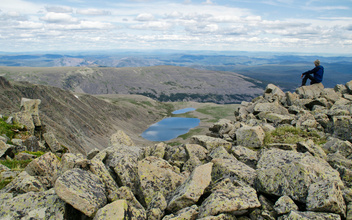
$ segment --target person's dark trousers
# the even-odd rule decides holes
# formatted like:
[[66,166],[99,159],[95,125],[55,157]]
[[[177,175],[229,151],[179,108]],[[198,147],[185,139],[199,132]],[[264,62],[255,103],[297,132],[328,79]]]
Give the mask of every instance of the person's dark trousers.
[[300,86],[305,86],[308,78],[309,79],[311,80],[310,85],[311,85],[319,82],[315,81],[314,77],[312,76],[313,75],[307,74],[303,77],[302,81],[302,85]]

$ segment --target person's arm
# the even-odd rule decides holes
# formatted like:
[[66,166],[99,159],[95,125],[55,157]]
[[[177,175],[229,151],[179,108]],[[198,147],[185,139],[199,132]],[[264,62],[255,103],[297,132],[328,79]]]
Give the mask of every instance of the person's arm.
[[307,71],[303,73],[302,72],[301,79],[304,75],[309,74],[313,74],[317,72],[318,71],[318,67],[316,67],[311,70]]

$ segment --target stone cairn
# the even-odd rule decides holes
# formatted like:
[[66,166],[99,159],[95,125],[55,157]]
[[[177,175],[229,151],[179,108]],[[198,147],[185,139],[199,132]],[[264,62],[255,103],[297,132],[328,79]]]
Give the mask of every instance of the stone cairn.
[[[155,220],[198,219],[236,219],[241,220],[270,219],[352,219],[352,80],[344,85],[337,85],[334,89],[324,88],[321,83],[298,88],[294,93],[284,92],[275,85],[269,84],[263,95],[249,102],[243,102],[235,112],[234,120],[221,120],[212,126],[208,135],[193,136],[188,144],[173,146],[162,143],[146,147],[136,147],[130,138],[121,131],[112,136],[109,147],[102,150],[94,149],[86,155],[68,153],[62,154],[61,161],[53,152],[59,151],[55,149],[34,160],[7,185],[0,192],[0,219],[151,219]],[[320,146],[308,139],[294,144],[275,143],[264,144],[265,134],[282,126],[289,126],[299,128],[305,131],[315,131],[328,142]],[[1,176],[8,171],[4,167],[0,167]],[[54,135],[48,134],[48,139]]]

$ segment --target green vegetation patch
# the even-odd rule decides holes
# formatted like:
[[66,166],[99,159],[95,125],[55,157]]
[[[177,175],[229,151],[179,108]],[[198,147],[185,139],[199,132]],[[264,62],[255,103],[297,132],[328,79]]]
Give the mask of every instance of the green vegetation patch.
[[8,124],[6,123],[7,117],[2,118],[4,119],[0,119],[0,135],[5,134],[8,138],[13,139],[18,131],[19,131],[20,128],[21,130],[21,126],[16,123],[12,124]]
[[5,166],[11,169],[12,170],[22,170],[33,160],[23,160],[7,159],[5,160],[0,160],[0,163]]
[[185,140],[195,135],[200,133],[202,130],[202,128],[198,128],[194,129],[191,129],[188,133],[178,136],[178,137],[183,139],[184,140]]
[[234,115],[235,105],[223,105],[221,106],[207,106],[199,108],[196,109],[196,111],[206,115],[209,115],[214,117],[214,119],[208,122],[216,122],[221,119],[223,118],[227,118],[228,116],[232,116]]
[[320,135],[315,131],[305,131],[299,128],[294,127],[290,126],[282,126],[284,127],[279,127],[275,129],[276,130],[270,132],[266,132],[264,142],[264,144],[278,143],[295,144],[302,141],[309,139],[313,140],[315,144],[321,145],[323,144],[327,141],[325,137],[320,137]]

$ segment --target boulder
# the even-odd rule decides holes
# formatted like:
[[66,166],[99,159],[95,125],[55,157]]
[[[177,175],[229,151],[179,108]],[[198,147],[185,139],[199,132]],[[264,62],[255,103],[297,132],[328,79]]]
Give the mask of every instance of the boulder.
[[209,152],[216,148],[220,146],[223,146],[229,152],[232,146],[232,143],[224,140],[220,138],[216,138],[210,137],[203,135],[195,135],[197,136],[193,136],[190,141],[190,144],[197,144],[202,146],[206,148]]
[[53,186],[54,182],[56,179],[60,162],[56,156],[51,152],[49,152],[30,162],[25,169],[27,173],[38,178],[45,187],[50,188]]
[[164,159],[168,161],[171,165],[176,166],[181,169],[184,164],[188,159],[188,158],[184,145],[175,146],[171,146],[167,145],[165,150],[165,154]]
[[237,182],[242,184],[245,185],[253,185],[256,177],[256,171],[252,168],[241,162],[235,159],[225,159],[217,158],[212,160],[213,165],[212,176],[212,180],[215,181],[222,178],[230,178],[233,182]]
[[206,198],[202,204],[199,209],[199,213],[198,218],[201,218],[209,216],[214,216],[218,215],[222,213],[231,213],[237,215],[241,215],[247,213],[251,209],[260,207],[260,203],[257,196],[256,192],[253,188],[249,187],[229,187],[231,188],[219,189],[213,192],[210,196]]
[[65,202],[60,199],[56,194],[54,189],[42,192],[29,192],[18,196],[13,198],[9,197],[8,199],[0,199],[0,219],[37,219],[60,220],[64,220],[66,215],[65,212]]
[[195,205],[194,205],[190,207],[187,207],[179,211],[175,214],[171,214],[164,217],[162,220],[193,220],[198,219],[199,208]]
[[295,92],[298,94],[301,99],[309,99],[318,98],[323,91],[324,87],[322,83],[318,83],[316,84],[311,85],[307,86],[304,86],[297,88]]
[[269,112],[262,112],[257,115],[257,117],[260,119],[266,119],[268,122],[276,124],[290,124],[294,117],[290,115],[283,115],[275,113]]
[[159,143],[151,147],[146,147],[144,151],[144,157],[153,156],[159,157],[160,158],[164,158],[165,152],[165,150],[167,146],[168,145],[162,142],[160,143]]
[[285,115],[289,114],[288,110],[277,102],[270,103],[264,102],[266,103],[259,103],[255,104],[255,105],[253,109],[253,113],[256,115],[260,113],[261,112],[269,112],[278,114]]
[[263,129],[259,126],[249,127],[251,126],[244,126],[236,131],[236,141],[237,145],[241,145],[247,147],[257,148],[261,148],[264,142],[265,133]]
[[321,93],[321,97],[325,98],[327,100],[332,103],[334,103],[340,99],[341,95],[342,94],[337,92],[332,88],[325,88]]
[[240,146],[233,146],[231,150],[232,153],[235,157],[237,159],[243,163],[253,168],[255,168],[258,160],[258,156],[256,151],[250,149],[239,145]]
[[98,210],[96,214],[93,219],[94,220],[108,220],[112,219],[117,220],[122,220],[129,219],[129,214],[128,216],[129,211],[127,201],[122,199],[120,200],[116,200],[116,201],[109,204]]
[[210,131],[215,132],[219,132],[222,127],[232,123],[231,120],[225,119],[220,119],[219,121],[215,123],[210,127],[209,128]]
[[256,189],[261,192],[278,196],[288,195],[293,199],[302,202],[306,202],[306,199],[310,185],[323,180],[334,182],[336,181],[339,186],[343,186],[339,173],[335,170],[324,160],[306,153],[302,153],[277,149],[271,149],[263,152],[261,157],[257,165],[257,178],[255,182]]
[[206,159],[208,152],[208,150],[200,145],[196,144],[185,144],[185,149],[187,154],[189,158],[197,157],[200,161],[202,161]]
[[95,159],[91,159],[93,160],[90,160],[90,166],[89,164],[90,171],[101,179],[101,180],[105,185],[105,190],[107,194],[107,197],[109,201],[114,201],[117,196],[116,193],[118,189],[118,186],[106,168],[103,162],[99,160]]
[[43,185],[37,178],[30,175],[25,171],[22,171],[21,173],[8,184],[3,188],[0,190],[0,194],[5,193],[12,193],[15,195],[31,192],[42,192],[46,189]]
[[23,143],[27,150],[33,152],[42,151],[46,151],[46,148],[43,146],[41,146],[38,140],[35,136],[30,136],[30,137],[26,139]]
[[0,157],[6,158],[6,156],[9,156],[13,158],[15,156],[14,151],[14,146],[9,145],[4,142],[1,139],[0,141]]
[[327,212],[335,213],[340,215],[345,218],[346,216],[346,204],[345,204],[342,192],[340,188],[336,182],[326,181],[321,181],[310,185],[308,192],[306,207],[308,211]]
[[164,215],[165,211],[167,207],[167,202],[165,198],[162,193],[158,192],[157,192],[155,196],[152,199],[148,207],[147,212],[147,219],[150,220],[161,220]]
[[338,214],[328,213],[322,213],[307,211],[308,212],[295,211],[291,211],[289,214],[279,217],[279,220],[310,220],[314,219],[319,220],[341,220],[341,218]]
[[90,150],[87,155],[87,159],[91,160],[92,159],[100,152],[100,150],[96,148],[95,148],[91,150]]
[[309,138],[309,140],[303,141],[297,143],[297,146],[296,150],[303,153],[308,152],[314,156],[321,158],[325,160],[327,160],[327,156],[323,149],[318,145],[315,145],[315,144],[312,139],[311,141]]
[[235,157],[231,154],[226,151],[224,147],[220,146],[221,147],[218,147],[212,150],[211,153],[208,154],[209,160],[216,159],[214,158],[230,159],[235,159]]
[[285,195],[285,196],[280,197],[276,202],[274,206],[274,208],[278,215],[286,214],[293,210],[293,211],[297,211],[299,210],[298,207],[290,197]]
[[292,106],[297,99],[299,99],[299,96],[295,93],[287,92],[285,93],[286,97],[286,102],[288,106]]
[[92,217],[94,213],[107,204],[107,200],[106,196],[105,185],[97,176],[86,171],[76,168],[67,171],[56,180],[55,186],[55,190],[58,196],[67,203],[71,205],[76,209],[88,216]]
[[110,144],[113,146],[120,146],[118,145],[127,146],[135,146],[131,138],[127,135],[121,130],[118,131],[112,135],[111,134],[110,140]]
[[195,168],[190,176],[174,191],[170,197],[171,198],[168,204],[167,209],[173,212],[177,211],[192,205],[196,204],[201,196],[202,196],[205,189],[210,184],[211,180],[212,167],[213,163],[207,163],[207,164],[199,166]]
[[348,93],[348,90],[346,86],[342,84],[337,84],[336,86],[335,84],[334,90],[339,93],[342,94]]
[[352,94],[352,80],[348,82],[345,84],[345,85],[349,93]]
[[21,153],[23,152],[16,154],[15,157],[16,160],[32,160],[38,157],[32,154],[26,153]]
[[339,152],[342,156],[346,157],[346,158],[352,154],[352,146],[351,142],[347,141],[344,141],[337,138],[329,138],[327,142],[321,147],[325,150],[330,153],[334,153]]
[[352,117],[350,116],[334,116],[333,119],[333,137],[339,138],[339,139],[352,141]]
[[178,186],[182,184],[185,178],[180,174],[179,170],[172,166],[166,161],[160,158],[154,157],[148,157],[138,162],[138,170],[140,185],[146,204],[149,205],[152,200],[157,193],[158,192],[162,193],[164,197],[168,197],[171,192],[175,190]]
[[48,145],[51,151],[55,153],[55,152],[59,152],[63,151],[63,147],[61,145],[57,140],[55,136],[52,132],[47,133],[43,134],[43,137],[45,141]]
[[275,95],[279,97],[284,97],[285,95],[285,94],[280,88],[273,84],[268,84],[265,89],[264,92],[264,94],[269,94],[274,96]]

